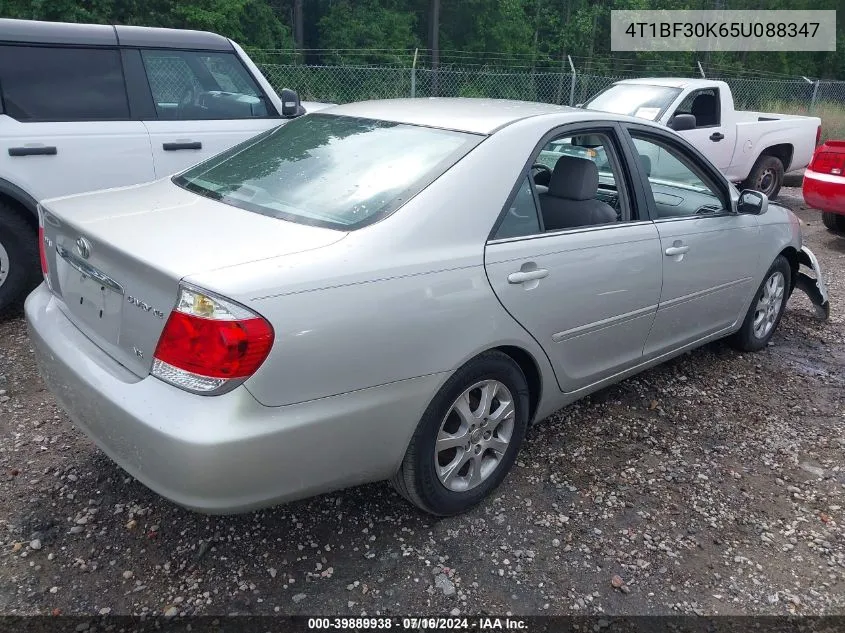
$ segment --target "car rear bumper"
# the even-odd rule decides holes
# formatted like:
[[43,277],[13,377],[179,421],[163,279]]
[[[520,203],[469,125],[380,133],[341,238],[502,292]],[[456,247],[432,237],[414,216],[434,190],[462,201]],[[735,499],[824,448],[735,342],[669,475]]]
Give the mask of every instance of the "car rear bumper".
[[191,394],[152,377],[138,378],[100,350],[69,321],[44,283],[27,298],[25,309],[30,336],[44,381],[73,421],[118,465],[148,487],[180,505],[203,512],[226,513],[249,510],[391,476],[400,463],[412,432],[444,377],[437,374],[284,407],[266,407],[257,402],[243,386],[223,395],[210,397]]
[[845,215],[845,176],[839,176],[814,172],[810,170],[805,170],[802,189],[805,202],[811,207],[828,212]]

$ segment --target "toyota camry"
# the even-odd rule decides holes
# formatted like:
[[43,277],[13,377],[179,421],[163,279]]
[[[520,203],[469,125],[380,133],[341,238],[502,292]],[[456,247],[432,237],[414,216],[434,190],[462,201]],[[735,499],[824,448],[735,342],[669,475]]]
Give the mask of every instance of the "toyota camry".
[[467,99],[418,99],[350,103],[300,117],[174,176],[151,183],[44,201],[40,209],[40,245],[44,282],[26,301],[26,319],[44,380],[77,426],[123,469],[156,492],[186,507],[214,514],[243,511],[367,482],[390,479],[403,496],[430,514],[452,515],[472,507],[501,483],[514,462],[528,427],[574,400],[712,340],[726,338],[741,351],[760,350],[771,340],[794,288],[804,289],[824,315],[828,298],[817,260],[802,244],[798,218],[754,191],[740,192],[676,132],[640,119],[537,103]]

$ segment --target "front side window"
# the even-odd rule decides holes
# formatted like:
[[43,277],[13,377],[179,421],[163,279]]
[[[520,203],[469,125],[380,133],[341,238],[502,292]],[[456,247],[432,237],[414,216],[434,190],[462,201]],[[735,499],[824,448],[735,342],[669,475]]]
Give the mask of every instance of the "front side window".
[[632,133],[632,137],[653,195],[658,218],[698,217],[720,213],[726,209],[726,203],[718,189],[706,175],[704,171],[695,165],[693,158],[688,156],[680,150],[658,139]]
[[142,56],[159,119],[178,120],[231,119],[265,117],[269,114],[266,102],[258,86],[234,54],[198,51],[144,50]]
[[680,93],[680,89],[662,86],[639,84],[616,84],[598,94],[585,104],[585,109],[602,111],[651,120],[656,120]]
[[176,184],[194,192],[240,208],[290,221],[344,230],[354,229],[377,220],[394,211],[450,167],[482,140],[482,136],[446,130],[377,120],[317,113],[303,116],[278,127],[269,133],[246,142],[190,169],[174,178]]
[[19,121],[60,121],[125,120],[129,119],[129,108],[119,52],[113,49],[96,48],[49,47],[14,45],[0,45],[0,87],[6,114]]

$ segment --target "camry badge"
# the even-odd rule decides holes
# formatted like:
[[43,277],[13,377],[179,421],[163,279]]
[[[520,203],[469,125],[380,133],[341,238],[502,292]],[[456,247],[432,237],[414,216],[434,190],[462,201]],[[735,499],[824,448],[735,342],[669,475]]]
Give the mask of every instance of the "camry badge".
[[131,304],[145,311],[145,312],[149,312],[160,319],[163,319],[164,313],[160,310],[154,308],[149,304],[131,295],[127,295],[126,300]]
[[78,255],[83,259],[88,259],[90,255],[91,251],[91,244],[83,237],[81,237],[76,240],[75,245],[75,249]]

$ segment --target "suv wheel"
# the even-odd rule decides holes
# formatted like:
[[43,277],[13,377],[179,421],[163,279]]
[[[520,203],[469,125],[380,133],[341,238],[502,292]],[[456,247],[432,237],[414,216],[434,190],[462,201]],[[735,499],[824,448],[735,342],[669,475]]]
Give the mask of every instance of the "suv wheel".
[[37,238],[31,227],[16,208],[6,202],[0,202],[0,312],[22,301],[41,279]]

